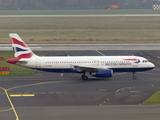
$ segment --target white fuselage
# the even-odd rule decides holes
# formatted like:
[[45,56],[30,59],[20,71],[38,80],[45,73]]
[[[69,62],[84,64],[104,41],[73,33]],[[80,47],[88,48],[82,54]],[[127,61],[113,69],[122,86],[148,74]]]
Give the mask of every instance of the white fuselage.
[[[145,58],[137,56],[75,56],[53,57],[55,56],[49,57],[37,57],[39,56],[32,58],[26,60],[29,62],[23,63],[16,63],[19,65],[35,69],[47,71],[56,72],[78,72],[73,70],[74,69],[73,66],[82,66],[90,68],[96,68],[100,70],[107,69],[112,69],[114,73],[115,72],[133,72],[144,71],[149,70],[154,68],[154,64],[151,64],[153,63],[147,61]],[[25,62],[25,59],[22,59],[22,61],[24,60]],[[81,69],[80,73],[81,72],[83,72]]]

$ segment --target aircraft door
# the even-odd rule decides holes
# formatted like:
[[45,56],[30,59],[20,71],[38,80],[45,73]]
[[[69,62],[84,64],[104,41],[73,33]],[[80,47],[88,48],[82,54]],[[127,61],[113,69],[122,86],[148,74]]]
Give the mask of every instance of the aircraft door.
[[133,67],[138,67],[139,59],[135,58],[133,58]]
[[36,67],[40,68],[41,66],[41,59],[40,58],[36,58],[35,64],[35,68]]

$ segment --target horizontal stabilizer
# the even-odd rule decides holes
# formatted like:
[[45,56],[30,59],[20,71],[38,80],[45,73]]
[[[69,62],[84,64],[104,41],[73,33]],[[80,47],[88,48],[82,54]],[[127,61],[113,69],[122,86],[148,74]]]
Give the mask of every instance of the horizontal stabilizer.
[[12,64],[21,63],[27,63],[29,61],[25,60],[19,60],[15,58],[11,58],[13,59],[8,59],[7,62]]

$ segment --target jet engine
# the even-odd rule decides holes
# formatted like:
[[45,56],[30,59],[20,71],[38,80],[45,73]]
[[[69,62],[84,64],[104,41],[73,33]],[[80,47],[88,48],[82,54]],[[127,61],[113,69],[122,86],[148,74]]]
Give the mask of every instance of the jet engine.
[[101,70],[94,72],[91,73],[92,76],[97,77],[112,77],[113,71],[114,70],[108,69],[104,69],[106,70]]

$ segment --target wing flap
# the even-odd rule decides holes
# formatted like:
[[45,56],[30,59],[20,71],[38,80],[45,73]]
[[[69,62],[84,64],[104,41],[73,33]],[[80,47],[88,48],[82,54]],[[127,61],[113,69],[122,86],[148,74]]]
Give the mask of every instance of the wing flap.
[[105,67],[99,67],[93,66],[89,66],[75,65],[71,65],[72,68],[77,70],[80,71],[90,71],[88,72],[92,71],[96,71],[105,69],[109,69]]

